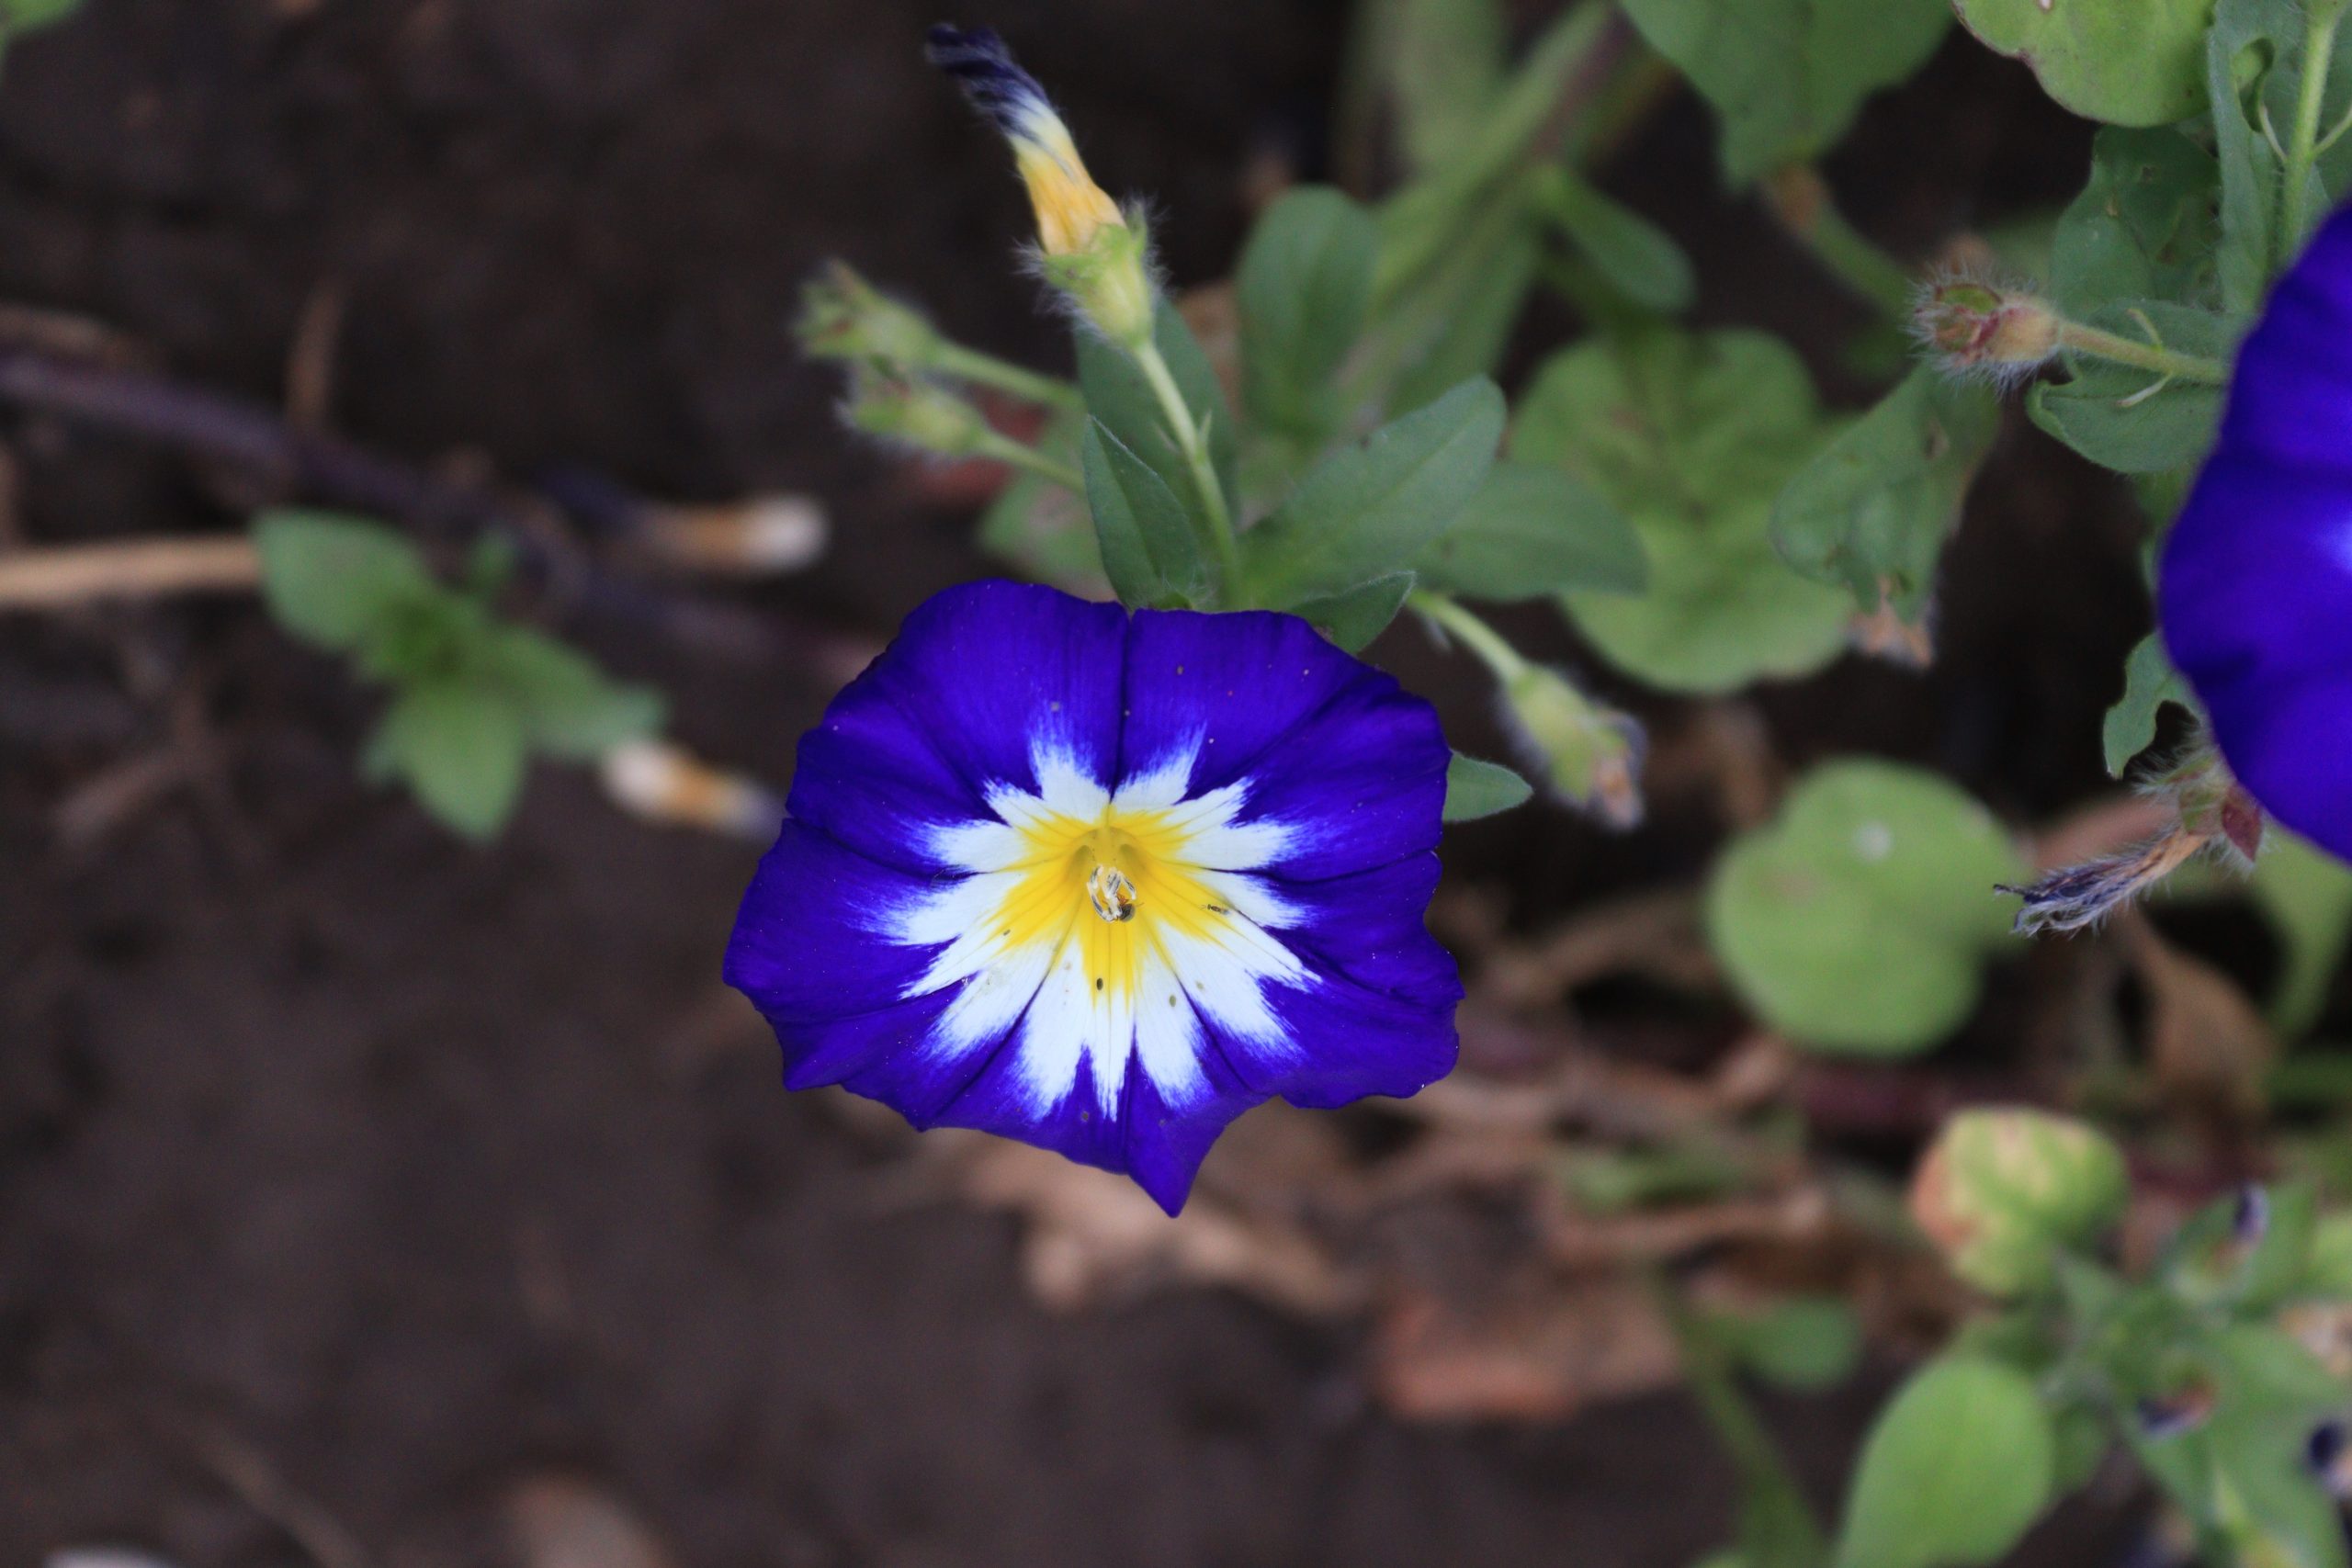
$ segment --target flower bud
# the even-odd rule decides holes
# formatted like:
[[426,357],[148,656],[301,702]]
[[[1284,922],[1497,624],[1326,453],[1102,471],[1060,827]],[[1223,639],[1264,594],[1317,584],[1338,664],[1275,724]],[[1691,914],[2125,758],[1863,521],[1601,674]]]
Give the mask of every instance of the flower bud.
[[847,265],[835,261],[805,286],[796,332],[807,353],[820,357],[871,361],[887,371],[905,375],[933,366],[943,340],[933,323],[919,312],[882,294]]
[[1134,350],[1151,341],[1156,294],[1148,265],[1148,237],[1140,225],[1121,224],[1098,230],[1081,249],[1057,254],[1047,250],[1041,263],[1046,278],[1069,299],[1082,318],[1113,341]]
[[1590,814],[1611,828],[1625,830],[1638,825],[1645,810],[1639,777],[1646,749],[1645,735],[1634,717],[1594,703],[1560,672],[1531,663],[1509,678],[1502,686],[1505,718],[1554,794],[1566,804]]
[[931,62],[956,80],[969,100],[1009,141],[1036,218],[1041,255],[1047,278],[1070,299],[1083,318],[1114,342],[1137,349],[1150,341],[1155,294],[1148,262],[1148,242],[1140,223],[1132,223],[1089,174],[1067,127],[1035,78],[1020,67],[993,31],[938,26],[929,35]]
[[900,378],[861,371],[854,376],[843,415],[854,428],[882,439],[941,457],[964,457],[977,455],[987,443],[990,430],[981,412],[970,401],[937,383],[921,378]]
[[2052,306],[2029,291],[2004,287],[1973,276],[1959,275],[1930,283],[1920,291],[1914,308],[1913,331],[1920,343],[1951,374],[1984,376],[2003,382],[2020,379],[2054,357],[2061,344],[2061,319]]
[[2130,1194],[2123,1157],[2108,1139],[2086,1124],[2057,1115],[2021,1108],[1964,1111],[1951,1119],[1917,1169],[1910,1193],[1910,1213],[1961,1279],[1997,1297],[2028,1293],[2050,1280],[2057,1250],[2087,1242],[2120,1217]]

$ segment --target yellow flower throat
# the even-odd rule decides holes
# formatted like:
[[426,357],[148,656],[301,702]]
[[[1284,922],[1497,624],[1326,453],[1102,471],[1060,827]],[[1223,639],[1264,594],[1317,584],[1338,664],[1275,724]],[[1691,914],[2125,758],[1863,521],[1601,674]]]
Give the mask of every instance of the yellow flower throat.
[[1131,999],[1138,990],[1145,957],[1156,953],[1165,958],[1170,938],[1215,938],[1218,927],[1234,917],[1224,898],[1208,885],[1215,874],[1180,860],[1188,834],[1168,822],[1168,811],[1123,811],[1114,807],[1094,823],[1054,814],[1023,828],[1026,849],[995,919],[998,940],[1007,949],[1021,950],[1035,942],[1051,943],[1063,956],[1074,942],[1092,989]]

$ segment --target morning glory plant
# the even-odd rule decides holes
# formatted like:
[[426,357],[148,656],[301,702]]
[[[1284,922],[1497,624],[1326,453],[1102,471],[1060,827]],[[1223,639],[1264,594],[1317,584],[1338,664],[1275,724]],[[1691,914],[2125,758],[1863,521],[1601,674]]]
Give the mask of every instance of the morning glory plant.
[[[1319,186],[1285,192],[1257,219],[1232,275],[1233,331],[1203,342],[1160,282],[1143,216],[1101,188],[1040,85],[986,29],[934,28],[929,52],[1008,146],[1035,220],[1030,261],[1075,331],[1071,378],[980,355],[839,263],[806,290],[802,344],[845,369],[845,421],[906,451],[1004,469],[978,542],[1020,575],[935,596],[802,741],[786,823],[741,906],[726,970],[774,1025],[793,1089],[839,1084],[926,1126],[980,1128],[1128,1176],[1173,1214],[1223,1129],[1270,1098],[1316,1109],[1419,1090],[1454,1065],[1455,963],[1423,928],[1442,825],[1528,800],[1520,772],[1449,750],[1432,709],[1359,657],[1399,617],[1481,670],[1529,777],[1599,829],[1644,819],[1642,690],[1700,705],[1858,655],[1931,662],[1939,562],[1982,463],[2024,421],[2131,481],[2149,515],[2163,627],[2133,654],[2097,746],[2165,809],[2155,837],[2035,877],[2017,833],[1951,779],[1882,758],[1827,758],[1728,839],[1709,874],[1701,915],[1727,990],[1794,1049],[1870,1061],[1929,1051],[1964,1027],[2018,931],[2084,931],[2208,858],[2248,874],[2290,953],[2274,1016],[2287,1031],[2315,1020],[2352,910],[2352,885],[2272,827],[2345,852],[2352,711],[2331,609],[2344,586],[2352,230],[2321,218],[2352,186],[2330,71],[2337,6],[2218,0],[2118,38],[2093,9],[1994,0],[1642,0],[1570,6],[1510,62],[1498,17],[1427,81],[1396,42],[1443,23],[1435,1],[1377,12],[1365,58],[1399,86],[1401,185],[1375,204]],[[1838,1519],[1819,1519],[1734,1384],[1754,1356],[1736,1325],[1657,1285],[1689,1377],[1741,1476],[1736,1560],[1755,1568],[1921,1568],[1997,1562],[2060,1499],[2128,1457],[2215,1562],[2344,1563],[2332,1486],[2350,1393],[2327,1324],[2346,1292],[2345,1223],[2295,1169],[2209,1202],[2152,1256],[2123,1259],[2118,1239],[2144,1195],[2132,1157],[2098,1125],[2030,1107],[1983,1107],[1950,1118],[1917,1168],[1904,1237],[1950,1271],[1959,1325],[1880,1414]],[[1883,254],[1842,215],[1818,164],[1872,93],[1919,68],[1954,17],[2102,130],[2085,187],[2036,247],[1964,236],[1913,265]],[[1671,237],[1600,190],[1583,169],[1666,62],[1717,114],[1724,165],[1873,318],[1849,357],[1882,392],[1858,413],[1826,408],[1804,358],[1764,332],[1686,325],[1697,279]],[[1491,379],[1524,304],[1549,289],[1587,325],[1507,399]],[[1546,605],[1577,635],[1581,668],[1522,652],[1487,604]],[[2156,749],[2165,705],[2190,710],[2168,751]]]
[[[1087,602],[1049,586],[985,581],[947,591],[922,606],[802,743],[785,829],[745,896],[726,970],[775,1028],[795,1089],[834,1083],[890,1104],[916,1126],[980,1127],[1130,1176],[1172,1214],[1217,1134],[1244,1110],[1276,1095],[1307,1107],[1416,1092],[1453,1065],[1456,968],[1423,926],[1451,780],[1493,799],[1497,774],[1452,756],[1430,706],[1352,655],[1407,602],[1414,558],[1462,512],[1491,467],[1501,427],[1501,397],[1478,378],[1309,472],[1290,499],[1240,531],[1235,423],[1199,345],[1159,290],[1143,222],[1097,186],[1046,94],[992,32],[936,28],[929,53],[1009,143],[1037,220],[1036,265],[1077,323],[1081,370],[1078,395],[946,343],[923,320],[837,267],[811,289],[804,333],[811,346],[851,364],[853,423],[941,456],[991,456],[1082,493],[1114,604]],[[1077,461],[1014,454],[969,400],[978,386],[1079,419]]]

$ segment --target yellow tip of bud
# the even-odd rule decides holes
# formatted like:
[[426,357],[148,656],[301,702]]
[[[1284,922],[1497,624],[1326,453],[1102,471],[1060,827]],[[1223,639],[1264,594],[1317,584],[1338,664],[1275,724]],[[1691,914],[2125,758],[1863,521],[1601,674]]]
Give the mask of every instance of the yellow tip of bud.
[[1071,256],[1090,250],[1104,229],[1126,226],[1117,204],[1091,178],[1060,120],[1040,112],[1023,134],[1014,139],[1015,164],[1026,186],[1038,224],[1040,245],[1047,256]]

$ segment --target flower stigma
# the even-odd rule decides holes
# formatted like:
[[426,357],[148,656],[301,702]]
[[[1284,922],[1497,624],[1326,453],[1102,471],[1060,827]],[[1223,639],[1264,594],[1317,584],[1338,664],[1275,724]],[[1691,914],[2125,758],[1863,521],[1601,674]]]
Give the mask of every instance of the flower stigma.
[[1112,865],[1097,863],[1087,878],[1087,892],[1096,912],[1105,921],[1125,922],[1134,919],[1136,912],[1137,896],[1134,883],[1123,873]]

